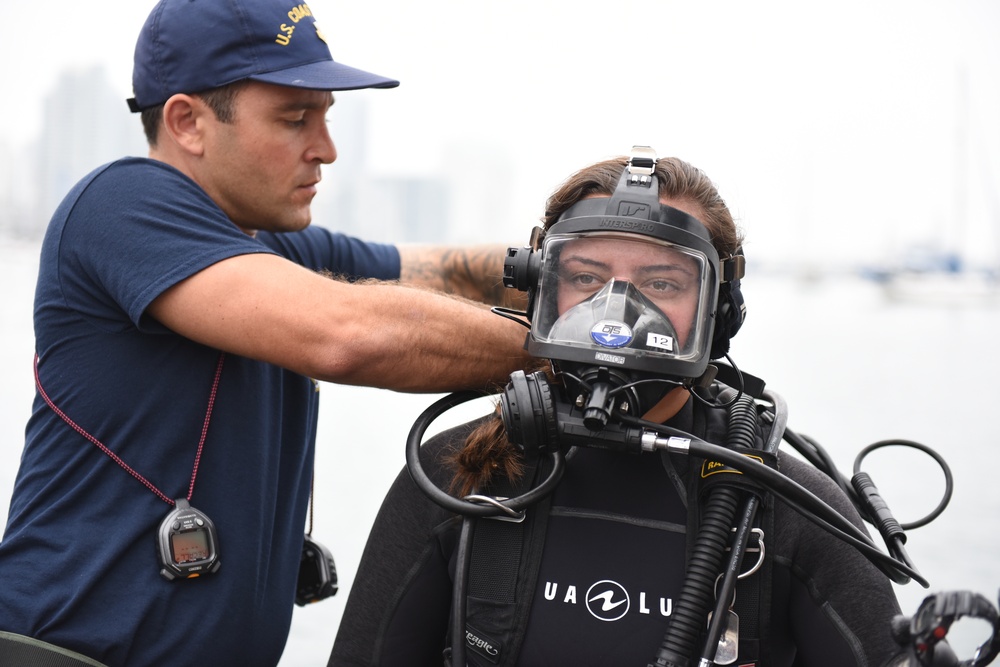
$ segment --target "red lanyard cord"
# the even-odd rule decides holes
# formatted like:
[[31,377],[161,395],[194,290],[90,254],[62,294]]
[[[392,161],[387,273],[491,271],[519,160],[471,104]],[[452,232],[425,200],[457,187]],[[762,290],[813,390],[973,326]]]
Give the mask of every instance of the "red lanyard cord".
[[[170,505],[175,505],[175,501],[166,495],[139,473],[126,464],[123,460],[97,439],[77,424],[67,415],[54,404],[41,385],[38,370],[38,354],[34,358],[34,373],[36,386],[41,396],[50,408],[65,422],[74,430],[88,440],[161,499]],[[221,353],[218,359],[205,417],[194,461],[187,497],[188,502],[192,499],[199,464],[203,448],[207,435],[226,353]]]

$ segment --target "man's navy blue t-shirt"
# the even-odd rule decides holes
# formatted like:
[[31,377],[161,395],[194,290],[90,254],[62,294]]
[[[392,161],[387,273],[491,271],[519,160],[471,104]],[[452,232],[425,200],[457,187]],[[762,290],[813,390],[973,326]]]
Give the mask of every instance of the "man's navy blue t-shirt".
[[[219,533],[221,569],[213,575],[170,582],[161,577],[156,547],[156,528],[172,507],[66,423],[36,394],[0,554],[0,630],[28,635],[87,655],[110,665],[277,664],[290,624],[312,475],[319,385],[310,379],[266,363],[227,354],[190,504],[212,518]],[[400,257],[393,246],[369,244],[315,227],[296,233],[248,236],[239,230],[194,182],[164,163],[128,158],[97,169],[74,188],[55,213],[43,243],[34,314],[39,379],[45,392],[65,414],[171,499],[186,497],[220,352],[174,334],[145,313],[150,303],[172,285],[223,259],[247,253],[278,253],[306,267],[348,276],[397,279]]]

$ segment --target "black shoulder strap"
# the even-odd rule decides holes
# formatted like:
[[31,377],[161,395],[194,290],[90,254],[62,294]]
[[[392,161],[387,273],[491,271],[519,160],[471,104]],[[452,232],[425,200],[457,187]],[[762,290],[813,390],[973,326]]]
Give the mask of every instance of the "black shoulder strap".
[[[751,575],[737,582],[734,610],[740,618],[740,631],[739,664],[749,664],[766,665],[771,664],[771,658],[768,642],[761,641],[762,637],[769,636],[771,623],[772,587],[772,566],[773,560],[767,550],[768,539],[773,540],[773,495],[766,494],[756,517],[759,527],[763,534],[763,545],[757,544],[763,551],[763,558],[760,568]],[[747,554],[743,569],[744,573],[751,568],[755,557],[760,555],[759,550]]]
[[[551,499],[547,497],[525,511],[523,520],[515,521],[504,518],[477,519],[473,537],[467,589],[466,639],[467,661],[469,665],[515,665],[526,629],[540,563]],[[524,493],[543,471],[536,461],[528,464],[521,482],[515,486],[503,479],[485,492],[496,497],[512,497]]]

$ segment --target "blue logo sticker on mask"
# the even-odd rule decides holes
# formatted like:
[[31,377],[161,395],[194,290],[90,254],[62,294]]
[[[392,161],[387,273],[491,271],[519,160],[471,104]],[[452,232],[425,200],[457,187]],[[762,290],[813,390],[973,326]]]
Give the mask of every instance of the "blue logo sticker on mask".
[[594,325],[591,330],[590,335],[594,342],[603,347],[612,348],[620,348],[630,343],[633,338],[633,333],[630,327],[621,322],[613,320],[602,320]]

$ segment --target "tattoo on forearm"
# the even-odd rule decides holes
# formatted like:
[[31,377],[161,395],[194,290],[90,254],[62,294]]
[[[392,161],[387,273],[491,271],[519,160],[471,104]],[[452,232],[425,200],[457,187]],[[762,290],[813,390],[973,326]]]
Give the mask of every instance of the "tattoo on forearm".
[[504,304],[511,301],[511,296],[503,285],[502,276],[504,255],[499,245],[490,247],[438,248],[417,253],[410,252],[403,266],[402,281],[426,286],[444,292],[491,304]]

